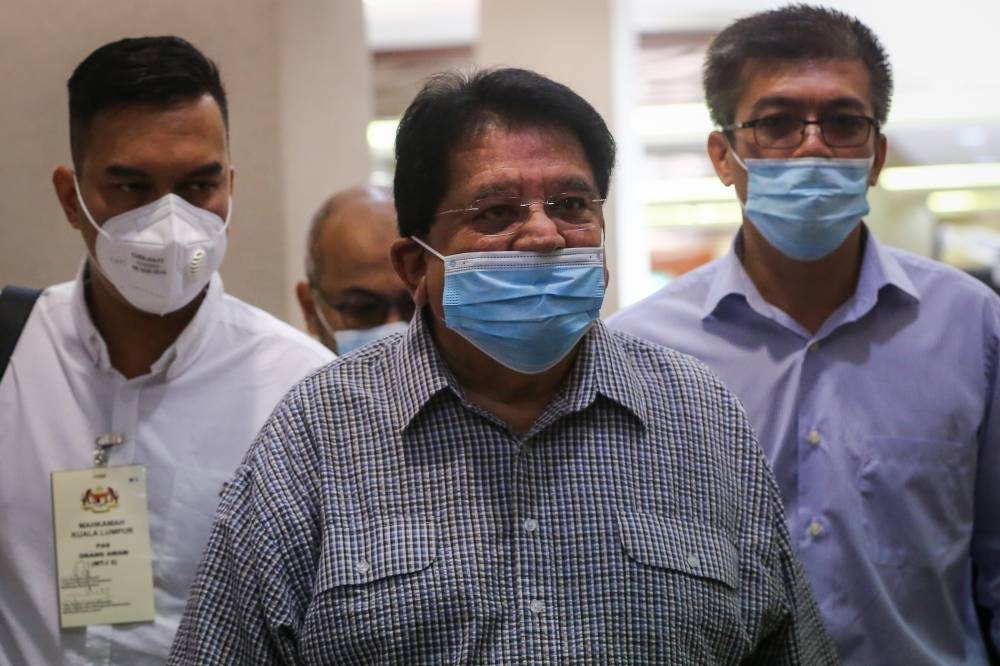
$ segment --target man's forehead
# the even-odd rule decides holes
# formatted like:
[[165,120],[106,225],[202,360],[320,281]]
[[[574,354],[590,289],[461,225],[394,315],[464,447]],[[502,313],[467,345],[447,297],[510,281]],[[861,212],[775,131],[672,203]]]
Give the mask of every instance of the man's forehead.
[[395,217],[395,211],[391,203],[383,202],[373,202],[369,200],[352,202],[339,207],[330,214],[323,223],[320,238],[320,243],[323,249],[341,255],[371,254],[385,248],[387,254],[389,246],[398,235]]
[[319,261],[320,273],[320,284],[326,289],[340,289],[352,285],[370,285],[381,280],[387,275],[396,276],[391,266],[390,253],[391,244],[399,236],[393,220],[388,222],[381,217],[351,218],[347,215],[340,215],[334,224],[324,225],[317,250],[321,257]]
[[544,184],[546,188],[554,188],[562,190],[594,189],[594,177],[580,140],[569,130],[559,126],[534,126],[521,128],[492,125],[461,141],[450,155],[451,189],[481,197],[506,194],[517,194],[527,185]]
[[870,74],[863,60],[856,58],[805,59],[751,58],[743,66],[741,74],[742,90],[737,106],[741,107],[761,103],[792,104],[829,103],[860,101],[866,108],[871,108]]
[[122,139],[132,139],[147,134],[168,132],[177,135],[198,135],[225,146],[227,141],[227,132],[221,110],[215,100],[207,94],[199,98],[178,101],[167,104],[121,104],[101,111],[92,118],[86,129],[86,137],[89,144],[99,141],[104,142],[115,142]]

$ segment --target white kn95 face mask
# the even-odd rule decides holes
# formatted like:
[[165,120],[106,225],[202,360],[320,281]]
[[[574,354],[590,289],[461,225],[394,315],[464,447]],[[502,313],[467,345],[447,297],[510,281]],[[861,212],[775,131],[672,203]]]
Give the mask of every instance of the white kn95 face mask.
[[178,310],[192,301],[206,286],[221,264],[227,247],[226,233],[232,214],[232,200],[230,196],[226,220],[171,193],[150,203],[109,218],[102,226],[95,222],[82,198],[79,185],[74,174],[77,196],[85,216],[98,232],[95,251],[99,270],[131,305],[145,312],[162,315]]

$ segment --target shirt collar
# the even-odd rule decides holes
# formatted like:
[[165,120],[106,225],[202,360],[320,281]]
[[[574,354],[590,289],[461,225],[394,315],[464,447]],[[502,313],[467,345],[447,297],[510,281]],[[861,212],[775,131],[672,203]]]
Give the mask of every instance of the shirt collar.
[[[163,374],[169,380],[183,372],[207,345],[210,331],[218,321],[221,312],[224,290],[221,278],[216,272],[211,278],[205,297],[192,320],[173,343],[153,364],[147,377]],[[93,322],[86,301],[85,293],[86,283],[90,279],[88,275],[88,261],[85,256],[78,270],[72,297],[72,308],[74,324],[85,349],[94,365],[101,370],[112,370],[106,344]]]
[[873,301],[882,288],[889,285],[908,295],[915,301],[920,301],[919,291],[894,256],[878,243],[866,227],[865,232],[866,242],[856,294],[863,296],[870,296]]
[[445,389],[450,388],[458,395],[457,382],[439,355],[429,328],[424,320],[424,316],[430,316],[422,309],[418,309],[400,343],[397,348],[393,373],[396,385],[400,387],[396,426],[398,431],[403,431],[408,426],[420,411],[436,394]]
[[[617,403],[627,409],[646,426],[648,419],[648,411],[641,387],[637,384],[634,373],[629,373],[630,361],[621,345],[616,343],[602,322],[597,319],[584,337],[578,351],[577,359],[556,395],[526,437],[531,436],[566,414],[583,410],[590,406],[600,395]],[[458,398],[462,400],[463,391],[441,357],[424,318],[429,314],[419,310],[399,345],[394,374],[397,385],[401,388],[396,427],[401,431],[407,428],[420,411],[441,391],[448,389]]]
[[540,430],[565,414],[583,411],[591,405],[600,397],[611,400],[631,412],[644,426],[648,425],[648,410],[642,390],[636,380],[636,373],[630,372],[632,363],[623,346],[605,326],[602,321],[596,320],[584,337],[577,353],[577,359],[552,403],[541,417],[533,430]]
[[735,235],[730,251],[718,261],[716,273],[712,280],[700,314],[703,320],[714,314],[722,301],[731,295],[742,296],[759,310],[764,306],[764,301],[748,276],[739,258],[742,248],[742,237],[739,231]]
[[[890,285],[919,302],[919,292],[898,262],[885,248],[878,243],[867,227],[863,224],[863,235],[864,249],[855,298],[858,309],[868,310],[875,304],[883,287]],[[730,251],[718,262],[716,274],[712,281],[700,314],[703,320],[715,314],[721,302],[728,296],[740,295],[759,312],[766,312],[770,309],[747,274],[739,258],[742,242],[741,234],[737,232]]]

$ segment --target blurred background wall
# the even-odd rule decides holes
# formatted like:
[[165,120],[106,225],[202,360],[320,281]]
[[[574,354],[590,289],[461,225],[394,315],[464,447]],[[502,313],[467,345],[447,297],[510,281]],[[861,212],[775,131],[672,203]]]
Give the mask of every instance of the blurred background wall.
[[[97,46],[123,36],[175,33],[190,40],[218,63],[230,96],[232,153],[237,176],[230,250],[222,271],[228,291],[294,323],[300,324],[292,290],[301,275],[305,230],[312,212],[331,192],[355,183],[391,183],[393,135],[398,118],[427,75],[445,69],[506,64],[530,67],[562,81],[589,99],[608,121],[619,141],[620,157],[608,207],[611,288],[604,312],[611,312],[725,250],[741,219],[733,195],[715,180],[703,148],[711,125],[701,97],[700,70],[704,49],[715,33],[735,18],[783,3],[764,0],[339,0],[5,0],[0,13],[0,281],[40,286],[72,278],[81,257],[82,243],[65,222],[48,182],[55,165],[69,162],[65,82],[75,65]],[[871,225],[881,240],[983,273],[1000,263],[1000,81],[990,66],[998,59],[993,28],[1000,23],[1000,4],[994,0],[953,0],[906,12],[895,2],[838,0],[824,3],[854,14],[874,29],[888,49],[896,75],[896,95],[887,127],[891,154],[881,184],[871,192]]]

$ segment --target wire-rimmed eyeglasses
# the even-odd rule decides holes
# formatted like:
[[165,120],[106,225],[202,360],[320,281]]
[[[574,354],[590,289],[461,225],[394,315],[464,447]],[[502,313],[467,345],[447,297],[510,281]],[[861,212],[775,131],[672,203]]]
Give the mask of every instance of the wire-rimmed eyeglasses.
[[600,229],[602,224],[602,206],[606,199],[595,197],[594,192],[564,192],[539,200],[526,201],[516,196],[494,196],[478,199],[466,207],[441,211],[435,215],[459,214],[463,217],[462,221],[481,235],[492,236],[512,234],[530,218],[532,205],[541,204],[546,215],[553,220],[561,231],[570,230],[588,231]]

